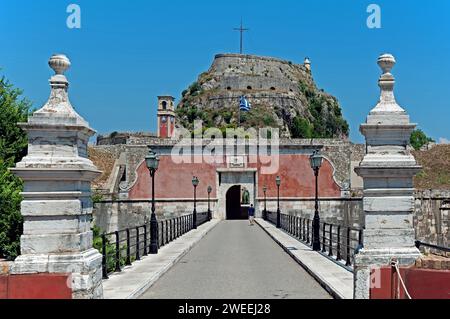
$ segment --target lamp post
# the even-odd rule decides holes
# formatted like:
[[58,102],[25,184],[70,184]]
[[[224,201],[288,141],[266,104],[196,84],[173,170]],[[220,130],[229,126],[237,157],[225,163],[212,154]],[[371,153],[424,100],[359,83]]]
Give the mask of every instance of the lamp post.
[[160,160],[156,153],[152,151],[149,146],[149,153],[145,159],[147,168],[148,168],[150,173],[152,186],[152,205],[151,209],[150,232],[151,239],[150,246],[150,254],[158,254],[158,224],[155,212],[155,184],[154,182],[155,174],[159,166],[159,162]]
[[194,187],[194,203],[193,220],[193,229],[197,229],[197,217],[196,200],[196,191],[198,184],[199,186],[199,181],[197,177],[195,175],[192,180],[192,184]]
[[265,186],[263,187],[264,199],[264,204],[263,219],[266,220],[267,220],[267,208],[266,204],[267,200],[266,195],[267,191],[267,187]]
[[277,176],[276,180],[277,190],[277,223],[276,227],[279,228],[281,228],[281,219],[280,202],[280,190],[281,180],[280,176]]
[[315,212],[313,222],[313,251],[320,251],[320,222],[319,210],[318,189],[318,181],[319,171],[323,161],[323,157],[317,149],[310,157],[310,162],[312,170],[313,169],[315,177]]
[[212,220],[212,216],[210,206],[210,195],[212,191],[212,187],[210,186],[209,185],[207,190],[208,194],[208,218],[210,222]]

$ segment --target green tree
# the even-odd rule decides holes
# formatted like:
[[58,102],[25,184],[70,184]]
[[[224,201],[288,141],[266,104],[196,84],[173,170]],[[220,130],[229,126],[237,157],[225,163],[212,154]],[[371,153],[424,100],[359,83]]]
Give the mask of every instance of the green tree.
[[428,137],[427,136],[422,130],[418,129],[414,131],[413,132],[411,135],[410,143],[415,150],[420,150],[422,147],[430,142],[434,142],[434,140]]
[[295,138],[312,138],[313,136],[313,128],[309,121],[301,117],[297,116],[293,119],[293,121],[291,129],[292,137]]
[[20,208],[22,185],[21,180],[11,173],[8,169],[14,166],[26,154],[27,142],[26,134],[18,127],[17,122],[26,122],[28,117],[31,104],[26,99],[22,98],[22,91],[12,86],[3,76],[0,80],[0,257],[12,260],[20,253],[20,244],[19,240],[22,233],[22,218],[20,212]]

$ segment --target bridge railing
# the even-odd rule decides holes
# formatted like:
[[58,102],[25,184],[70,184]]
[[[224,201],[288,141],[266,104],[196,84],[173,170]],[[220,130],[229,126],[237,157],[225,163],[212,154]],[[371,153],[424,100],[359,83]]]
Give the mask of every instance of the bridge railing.
[[[319,235],[321,251],[324,255],[339,262],[345,263],[345,266],[351,266],[353,258],[358,249],[363,248],[363,229],[321,222]],[[280,213],[281,229],[308,246],[312,246],[313,242],[313,221],[308,218],[304,218],[299,216],[289,215]],[[266,220],[276,225],[277,219],[277,213],[268,211],[265,214]]]
[[445,257],[450,257],[450,247],[446,247],[423,242],[418,240],[415,243],[416,247],[422,251],[423,252],[427,253],[431,252],[433,254],[437,255],[441,255]]
[[[150,222],[137,227],[124,229],[109,233],[103,233],[101,236],[101,248],[99,249],[102,256],[102,271],[103,279],[108,279],[108,275],[115,272],[121,272],[124,267],[131,266],[133,262],[140,260],[143,256],[147,256],[150,252],[151,239],[150,234]],[[162,247],[191,231],[193,228],[194,214],[188,214],[181,216],[162,220],[157,223],[157,228],[158,248]],[[210,212],[201,212],[197,214],[197,227],[209,221],[211,216]]]

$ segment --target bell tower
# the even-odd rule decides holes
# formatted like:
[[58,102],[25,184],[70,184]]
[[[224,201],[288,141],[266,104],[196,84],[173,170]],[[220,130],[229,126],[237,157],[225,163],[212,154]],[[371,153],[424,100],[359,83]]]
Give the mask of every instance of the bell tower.
[[158,129],[157,133],[158,137],[163,138],[170,138],[174,135],[175,125],[175,114],[174,97],[170,96],[158,96],[158,111],[157,115],[158,123]]

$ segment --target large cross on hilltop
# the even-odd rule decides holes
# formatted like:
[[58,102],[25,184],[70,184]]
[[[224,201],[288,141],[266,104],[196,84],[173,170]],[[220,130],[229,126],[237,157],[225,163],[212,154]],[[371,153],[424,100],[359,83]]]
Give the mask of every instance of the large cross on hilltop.
[[235,31],[239,31],[240,33],[240,54],[244,53],[243,52],[243,34],[245,31],[249,31],[251,29],[247,29],[243,27],[243,23],[241,18],[241,24],[239,28],[234,28]]

